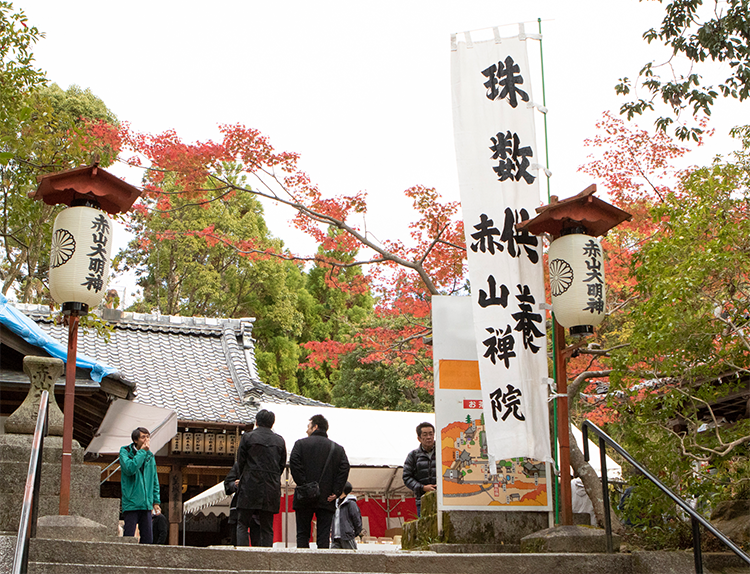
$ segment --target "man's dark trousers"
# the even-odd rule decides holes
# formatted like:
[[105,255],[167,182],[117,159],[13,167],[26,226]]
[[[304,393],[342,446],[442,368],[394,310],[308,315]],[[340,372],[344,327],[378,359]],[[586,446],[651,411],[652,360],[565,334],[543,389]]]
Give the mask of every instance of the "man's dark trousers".
[[237,528],[237,546],[247,546],[251,543],[253,547],[272,547],[274,534],[273,527],[274,513],[263,511],[247,509],[238,509]]
[[140,535],[140,544],[152,544],[153,540],[152,529],[152,514],[151,510],[133,510],[123,512],[124,526],[124,536],[134,536],[137,523]]
[[328,549],[330,545],[330,530],[334,515],[334,512],[326,509],[318,508],[299,508],[295,510],[297,534],[297,548],[309,548],[309,543],[311,531],[311,524],[314,514],[317,519],[317,547]]

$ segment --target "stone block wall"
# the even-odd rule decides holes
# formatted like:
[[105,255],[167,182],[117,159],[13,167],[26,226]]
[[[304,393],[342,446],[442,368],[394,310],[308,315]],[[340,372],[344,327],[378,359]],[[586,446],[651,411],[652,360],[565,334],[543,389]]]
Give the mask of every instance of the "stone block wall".
[[535,512],[506,510],[500,511],[443,511],[442,516],[443,535],[438,532],[437,515],[437,493],[427,493],[422,498],[422,516],[417,520],[405,523],[403,528],[402,547],[406,549],[425,548],[434,543],[488,545],[511,544],[518,545],[522,537],[547,528],[549,519],[547,512]]
[[[17,533],[19,525],[31,449],[32,435],[20,434],[0,434],[0,532]],[[74,440],[72,452],[70,514],[87,518],[105,526],[109,535],[116,535],[120,509],[119,499],[100,499],[100,470],[98,466],[90,465],[83,462],[83,450]],[[38,516],[58,515],[59,511],[60,478],[62,453],[62,437],[48,436],[44,442]]]

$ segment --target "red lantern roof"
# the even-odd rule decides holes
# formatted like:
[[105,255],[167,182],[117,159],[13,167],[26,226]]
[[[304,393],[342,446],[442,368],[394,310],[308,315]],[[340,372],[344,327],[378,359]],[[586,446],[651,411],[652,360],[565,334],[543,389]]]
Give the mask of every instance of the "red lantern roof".
[[631,219],[632,215],[592,195],[596,192],[596,184],[592,184],[579,194],[558,202],[556,195],[551,197],[550,204],[536,209],[538,215],[534,218],[518,223],[515,228],[519,231],[527,231],[534,235],[546,233],[558,238],[564,229],[575,227],[583,227],[588,235],[595,236],[601,236],[624,221]]
[[102,210],[112,215],[121,212],[127,212],[141,194],[141,190],[129,184],[100,167],[97,162],[91,165],[37,177],[39,185],[36,191],[28,193],[30,198],[43,200],[47,205],[64,204],[70,206],[74,200],[90,198],[97,202]]

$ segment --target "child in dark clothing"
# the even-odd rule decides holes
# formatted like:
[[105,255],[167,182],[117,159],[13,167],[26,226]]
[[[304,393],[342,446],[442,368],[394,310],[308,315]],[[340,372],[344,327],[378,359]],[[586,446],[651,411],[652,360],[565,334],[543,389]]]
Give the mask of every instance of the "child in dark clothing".
[[340,498],[336,500],[336,508],[333,523],[332,534],[333,542],[330,548],[349,549],[356,549],[357,547],[355,538],[362,532],[362,523],[361,514],[356,502],[356,496],[351,494],[352,486],[348,481],[344,487],[343,492]]

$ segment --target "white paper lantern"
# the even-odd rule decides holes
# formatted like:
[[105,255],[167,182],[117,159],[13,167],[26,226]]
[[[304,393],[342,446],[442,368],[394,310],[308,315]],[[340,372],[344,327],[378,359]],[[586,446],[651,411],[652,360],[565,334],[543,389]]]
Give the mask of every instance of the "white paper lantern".
[[109,271],[113,228],[111,220],[105,212],[89,207],[79,206],[66,209],[56,218],[53,232],[49,279],[51,296],[58,304],[79,303],[92,307],[98,305],[105,294]]
[[562,236],[551,244],[548,255],[553,312],[558,323],[564,327],[570,328],[572,334],[584,334],[593,332],[593,327],[601,323],[605,314],[605,282],[603,252],[599,238],[577,233]]

